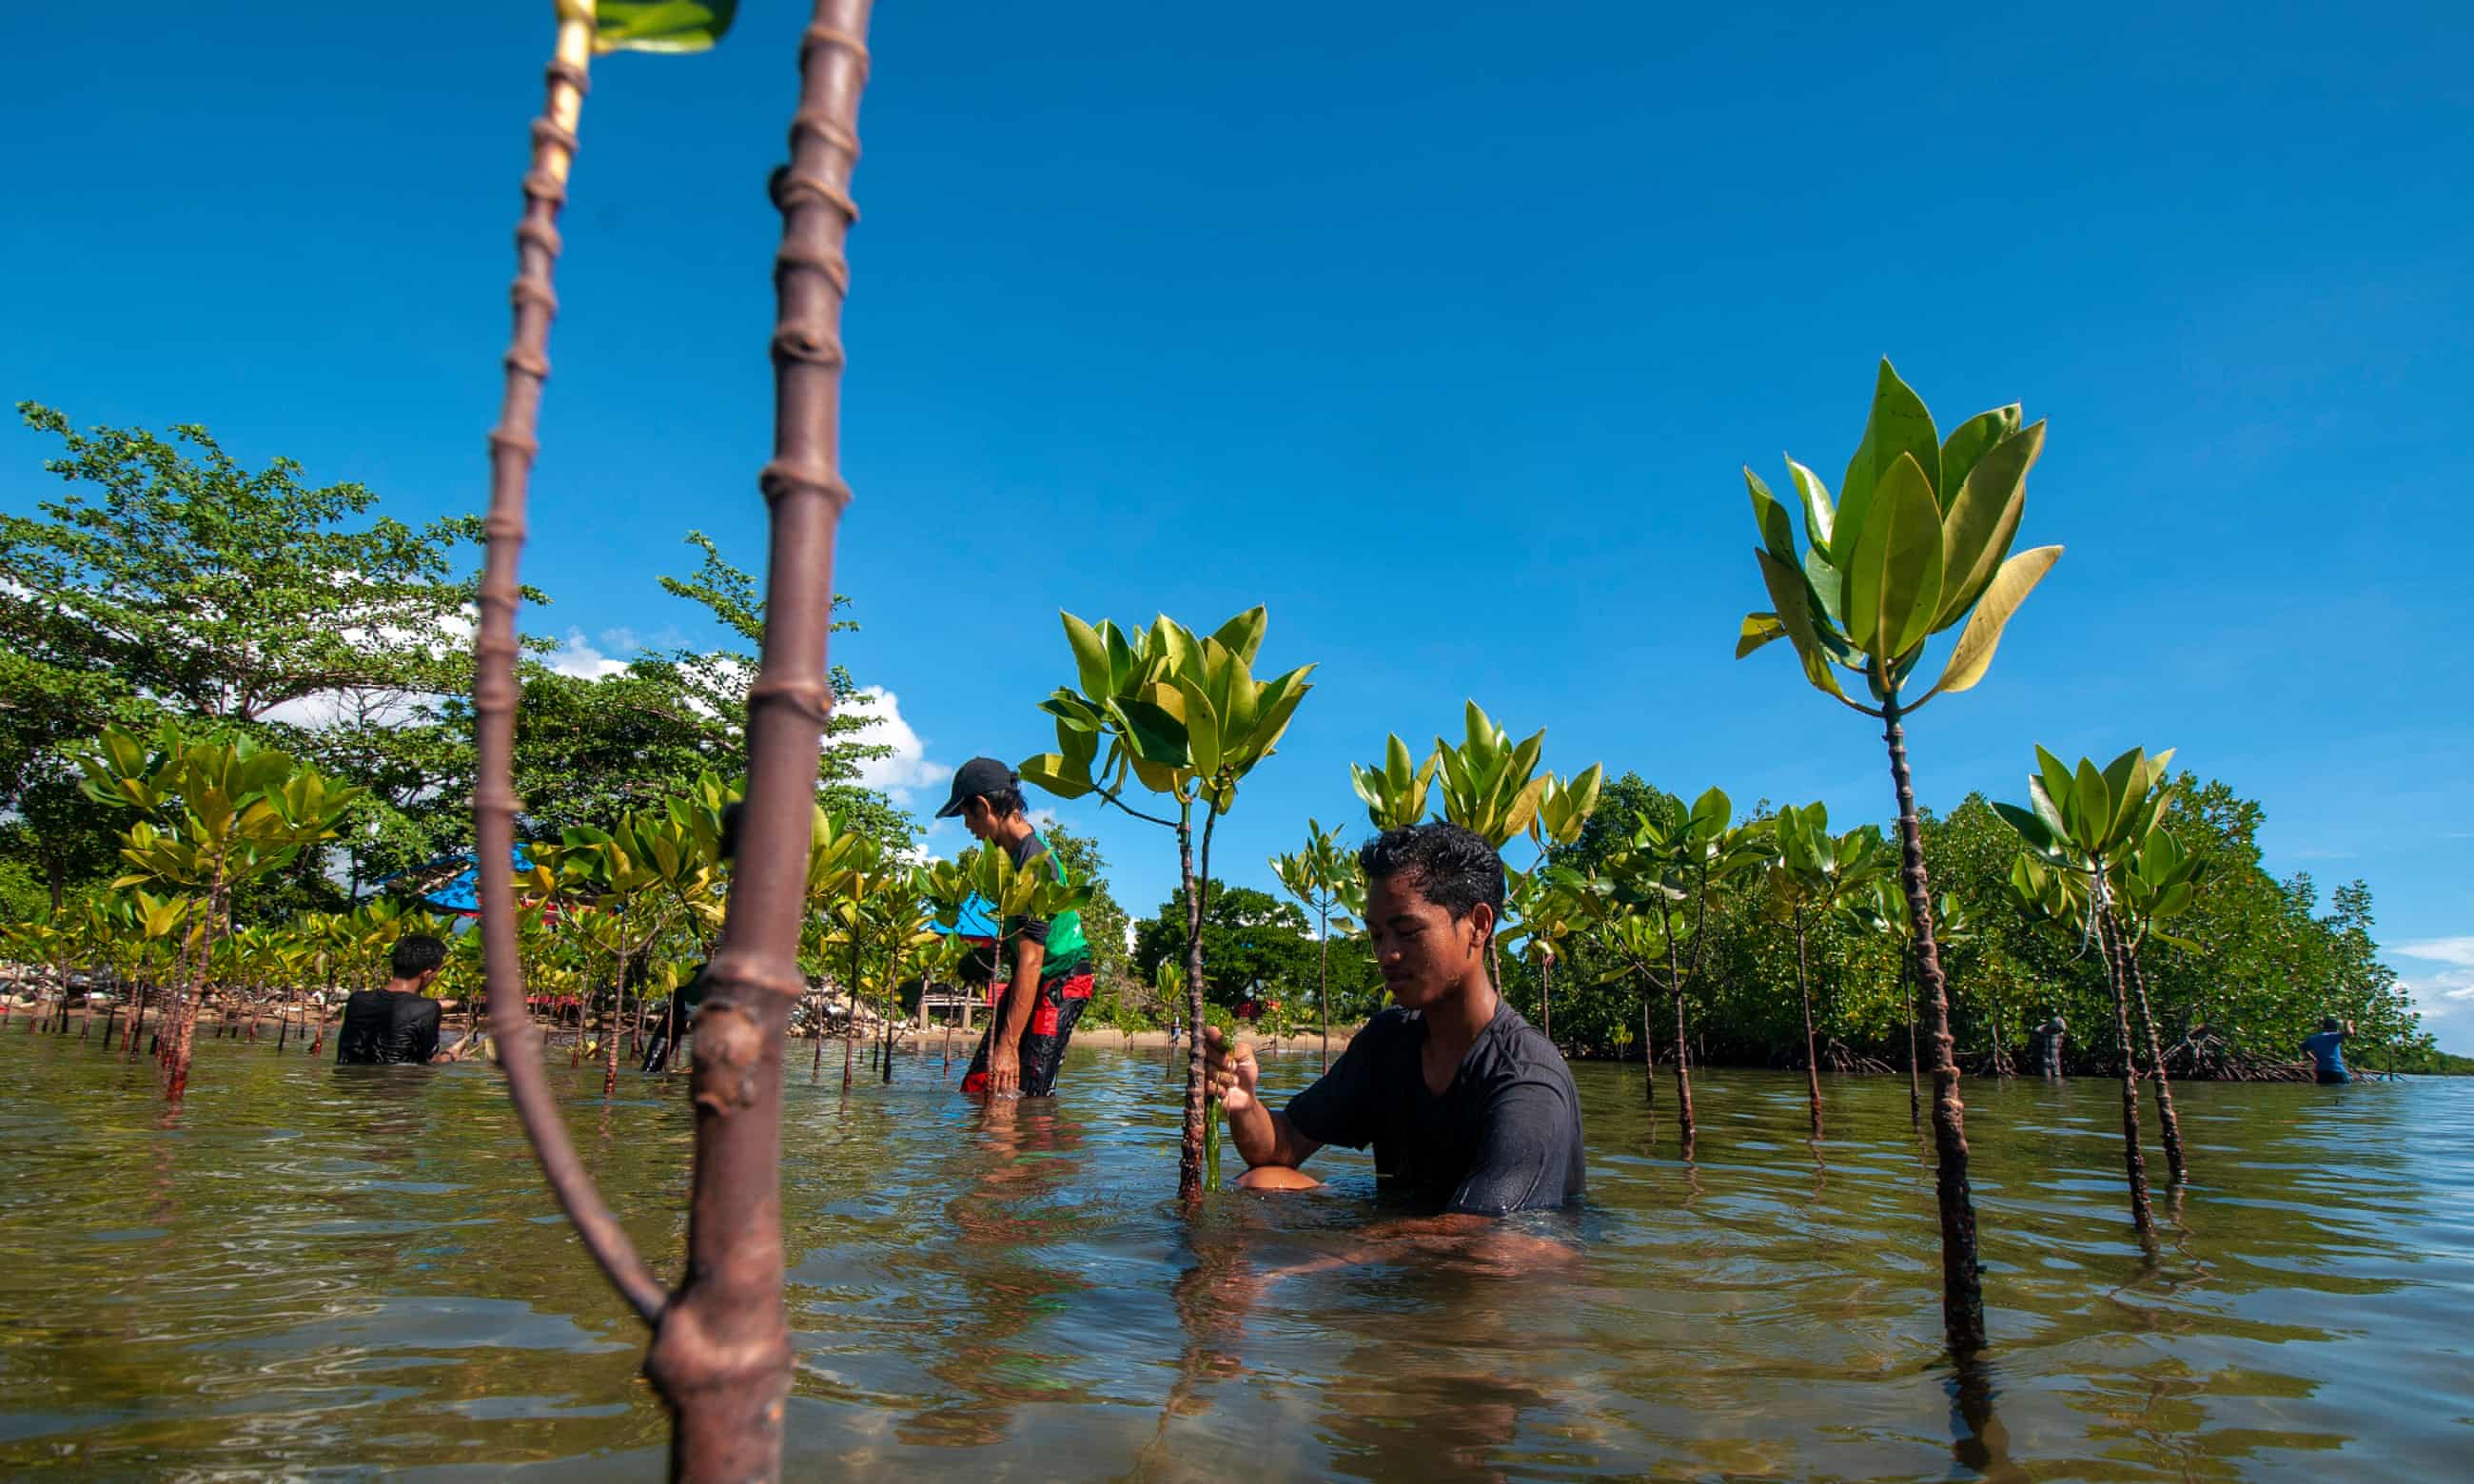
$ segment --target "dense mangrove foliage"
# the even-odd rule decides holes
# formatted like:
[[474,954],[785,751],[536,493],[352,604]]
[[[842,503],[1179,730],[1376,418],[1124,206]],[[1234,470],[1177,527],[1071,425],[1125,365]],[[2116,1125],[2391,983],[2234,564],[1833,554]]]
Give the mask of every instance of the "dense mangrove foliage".
[[[304,993],[366,985],[394,935],[424,922],[418,899],[469,868],[473,752],[463,683],[472,526],[452,521],[416,529],[385,517],[365,487],[309,487],[290,462],[244,469],[202,429],[74,431],[61,414],[29,404],[26,421],[61,439],[63,494],[33,514],[0,515],[0,664],[19,704],[0,712],[0,907],[15,961],[147,979],[174,972],[179,954],[159,880],[120,887],[133,812],[97,803],[79,766],[112,725],[144,741],[160,723],[277,752],[340,789],[332,834],[228,887],[228,936],[210,949],[225,1006],[283,1041],[317,1033]],[[2205,869],[2188,912],[2141,955],[2170,1069],[2178,1076],[2241,1075],[2282,1064],[2324,1014],[2356,1020],[2362,1065],[2419,1071],[2444,1066],[2374,945],[2369,885],[2272,877],[2260,863],[2265,805],[2186,769],[2177,778],[2166,827]],[[764,611],[751,577],[692,532],[693,571],[658,582],[747,646],[652,653],[596,677],[567,673],[539,642],[525,656],[514,758],[527,810],[519,830],[557,879],[551,896],[591,900],[612,888],[558,849],[658,826],[693,844],[672,810],[706,817],[745,763],[739,713]],[[2101,947],[2020,911],[2011,881],[2022,840],[1981,795],[1923,815],[1931,881],[1966,917],[1944,945],[1958,1054],[1972,1072],[2019,1069],[2035,1027],[2062,1015],[2072,1069],[2111,1069],[2119,1059]],[[1315,827],[1263,887],[1233,881],[1210,890],[1202,921],[1204,997],[1282,1036],[1356,1023],[1381,1006],[1382,986],[1347,909],[1351,847],[1374,823]],[[1758,872],[1710,893],[1704,969],[1685,989],[1693,1058],[1788,1068],[1805,1065],[1795,919]],[[1823,1070],[1906,1070],[1912,982],[1883,914],[1823,910],[1803,923],[1816,1042]],[[1644,978],[1595,935],[1558,922],[1552,958],[1523,948],[1518,899],[1503,976],[1517,1005],[1576,1055],[1640,1058]],[[1161,964],[1184,965],[1189,918],[1183,892],[1129,923],[1093,842],[1058,826],[1046,835],[1094,898],[1084,908],[1098,970],[1093,1024],[1159,1027],[1184,1011],[1156,991]],[[627,1020],[649,1014],[703,955],[726,866],[708,858],[700,903],[629,952],[535,922],[528,933],[546,1001],[616,1012],[620,957],[628,958]],[[837,828],[897,855],[915,846],[917,822],[859,782],[871,693],[837,667],[838,708],[818,773]],[[1606,779],[1571,841],[1507,846],[1507,861],[1603,872],[1648,814],[1689,800],[1624,770]],[[1442,813],[1439,765],[1401,749],[1405,796],[1394,812]],[[459,950],[438,993],[460,998],[478,987],[478,956]],[[811,944],[813,972],[838,981],[829,925]],[[1798,801],[1758,801],[1743,812],[1759,823]],[[914,1008],[925,961],[898,974]],[[1671,1033],[1648,1043],[1670,1063]]]
[[[2188,915],[2173,925],[2178,944],[2151,943],[2142,961],[2174,1072],[2187,1076],[2241,1067],[2245,1057],[2291,1064],[2296,1044],[2328,1014],[2357,1020],[2364,1065],[2427,1071],[2441,1065],[2394,973],[2376,957],[2370,888],[2357,879],[2326,893],[2306,874],[2278,880],[2262,867],[2258,835],[2266,810],[2226,783],[2184,772],[2168,820],[2178,840],[2212,868]],[[2109,1069],[2119,1057],[2101,949],[2021,915],[2009,884],[2021,841],[1981,794],[1972,794],[1947,814],[1926,813],[1925,842],[1933,886],[1964,910],[1967,925],[1944,948],[1953,988],[1952,1017],[1961,1057],[1973,1073],[2024,1069],[2030,1032],[2058,1012],[2073,1029],[2065,1054],[2073,1069]],[[1694,995],[1695,1054],[1716,1062],[1784,1067],[1801,1065],[1803,1028],[1796,995],[1796,930],[1758,884],[1717,894],[1709,913],[1710,965]],[[1905,1069],[1908,1018],[1900,937],[1870,915],[1815,914],[1807,925],[1816,1029],[1825,1069]],[[1570,939],[1554,983],[1557,1040],[1583,1051],[1607,1054],[1635,1043],[1622,1033],[1638,1001],[1614,956],[1583,935]],[[1608,800],[1575,845],[1555,854],[1558,860],[1594,869],[1621,845],[1620,820],[1671,797],[1629,772],[1607,783]],[[1506,964],[1506,980],[1525,1013],[1539,1008],[1540,974],[1527,958]],[[2204,1025],[2204,1048],[2183,1042]]]

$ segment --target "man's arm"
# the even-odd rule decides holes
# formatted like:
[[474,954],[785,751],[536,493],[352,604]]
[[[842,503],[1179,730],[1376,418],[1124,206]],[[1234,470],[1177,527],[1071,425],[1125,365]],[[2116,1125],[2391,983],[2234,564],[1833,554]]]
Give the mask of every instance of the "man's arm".
[[1013,975],[989,1041],[987,1065],[988,1091],[996,1095],[1013,1095],[1019,1092],[1019,1044],[1038,998],[1039,972],[1044,961],[1045,944],[1026,938],[1017,943]]
[[1497,1218],[1469,1213],[1449,1213],[1429,1217],[1400,1218],[1366,1228],[1357,1245],[1345,1252],[1277,1269],[1266,1275],[1266,1281],[1361,1265],[1418,1257],[1457,1262],[1493,1276],[1518,1278],[1576,1265],[1581,1254],[1569,1243],[1508,1228]]
[[[439,1044],[444,1013],[432,1008],[422,1029],[417,1032],[416,1047],[420,1053],[418,1060],[424,1062],[435,1062],[452,1060],[451,1054],[441,1055]],[[423,1001],[427,1005],[434,1007],[436,1001]]]
[[1206,1085],[1221,1098],[1233,1143],[1249,1168],[1268,1164],[1296,1169],[1322,1146],[1299,1133],[1285,1114],[1266,1109],[1256,1094],[1259,1067],[1250,1042],[1238,1042],[1232,1046],[1217,1028],[1204,1028]]

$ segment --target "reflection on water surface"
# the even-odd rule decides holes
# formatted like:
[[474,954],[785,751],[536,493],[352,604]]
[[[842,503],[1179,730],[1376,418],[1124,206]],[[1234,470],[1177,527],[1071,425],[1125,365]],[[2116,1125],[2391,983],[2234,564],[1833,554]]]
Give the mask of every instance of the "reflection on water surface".
[[[1674,1159],[1673,1126],[1643,1112],[1637,1068],[1578,1066],[1592,1160],[1589,1209],[1540,1226],[1520,1261],[1368,1250],[1370,1162],[1328,1151],[1333,1192],[1273,1200],[1225,1193],[1188,1222],[1174,1204],[1174,1094],[1159,1054],[1124,1055],[1105,1035],[1074,1055],[1063,1097],[983,1114],[941,1084],[937,1057],[900,1059],[891,1088],[790,1079],[786,1191],[797,1351],[789,1475],[904,1476],[967,1469],[1019,1478],[1465,1478],[1599,1475],[2169,1479],[2463,1476],[2474,1449],[2473,1083],[2192,1087],[2177,1093],[2198,1184],[2159,1203],[2170,1241],[2149,1264],[2123,1219],[2112,1085],[1968,1085],[1996,1354],[1981,1374],[1953,1376],[1940,1356],[1929,1158],[1909,1130],[1903,1082],[1844,1079],[1830,1088],[1829,1143],[1807,1143],[1800,1075],[1709,1070],[1696,1082],[1697,1162]],[[63,1466],[121,1476],[299,1473],[658,1478],[666,1421],[637,1372],[642,1341],[555,1213],[488,1068],[344,1068],[208,1041],[187,1107],[167,1118],[150,1076],[73,1038],[0,1036],[0,1471]],[[630,1080],[605,1108],[592,1068],[572,1082],[568,1113],[604,1190],[648,1252],[680,1250],[690,1123],[679,1085]],[[1296,1086],[1313,1062],[1273,1060],[1270,1081]]]

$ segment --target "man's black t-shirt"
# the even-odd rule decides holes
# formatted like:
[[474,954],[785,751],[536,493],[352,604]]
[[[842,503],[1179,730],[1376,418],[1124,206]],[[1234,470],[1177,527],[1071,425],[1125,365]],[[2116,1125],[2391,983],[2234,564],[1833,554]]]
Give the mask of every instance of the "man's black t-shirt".
[[1298,1133],[1312,1140],[1362,1148],[1371,1143],[1381,1185],[1445,1211],[1495,1215],[1564,1205],[1583,1195],[1586,1178],[1577,1093],[1568,1068],[1550,1041],[1505,1002],[1465,1055],[1449,1087],[1439,1096],[1427,1089],[1419,1062],[1427,1028],[1420,1015],[1397,1008],[1382,1012],[1357,1036],[1327,1073],[1290,1102],[1285,1113]]
[[338,1035],[337,1064],[378,1064],[425,1063],[438,1049],[442,1015],[437,1001],[419,994],[400,992],[362,990],[349,996]]

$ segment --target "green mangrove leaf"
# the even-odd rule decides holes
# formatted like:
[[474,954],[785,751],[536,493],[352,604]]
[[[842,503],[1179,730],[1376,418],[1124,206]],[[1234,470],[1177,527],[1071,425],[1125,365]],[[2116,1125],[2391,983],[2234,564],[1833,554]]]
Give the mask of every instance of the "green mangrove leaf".
[[1785,634],[1784,626],[1774,612],[1756,612],[1747,615],[1742,622],[1734,657],[1739,659]]
[[1925,471],[1905,453],[1883,475],[1873,495],[1848,571],[1848,636],[1887,670],[1923,638],[1939,601],[1942,568],[1940,517]]
[[1942,444],[1940,480],[1935,492],[1946,515],[1951,510],[1966,478],[1985,453],[2020,427],[2021,406],[2014,404],[1977,415],[1956,428]]
[[1863,435],[1841,486],[1832,554],[1843,567],[1859,540],[1880,484],[1903,453],[1912,456],[1925,479],[1928,498],[1938,487],[1940,456],[1938,434],[1921,398],[1898,376],[1890,361],[1884,356],[1878,371],[1876,392]]
[[2005,562],[1974,609],[1934,686],[1918,705],[1937,694],[1964,691],[1978,683],[1988,669],[2009,618],[2064,551],[2057,544],[2023,552]]
[[1798,561],[1792,519],[1785,508],[1749,467],[1745,467],[1743,470],[1758,530],[1765,549],[1782,561],[1793,562]]
[[1104,702],[1114,693],[1113,675],[1106,644],[1089,625],[1071,613],[1060,610],[1060,619],[1075,658],[1083,697]]
[[1831,545],[1833,523],[1833,508],[1831,494],[1827,488],[1809,468],[1788,457],[1786,463],[1806,514],[1807,537],[1811,545],[1826,551]]
[[594,50],[601,55],[624,50],[658,53],[691,53],[710,49],[726,34],[735,17],[738,0],[598,0]]
[[1933,626],[1935,633],[1955,624],[1987,587],[2007,555],[2024,513],[2025,476],[2041,453],[2047,424],[2041,420],[1995,446],[1975,466],[1944,521],[1944,597]]
[[1755,555],[1775,605],[1777,617],[1789,635],[1807,679],[1814,687],[1841,700],[1847,699],[1815,634],[1808,605],[1808,589],[1801,573],[1781,563],[1765,551],[1756,549]]

